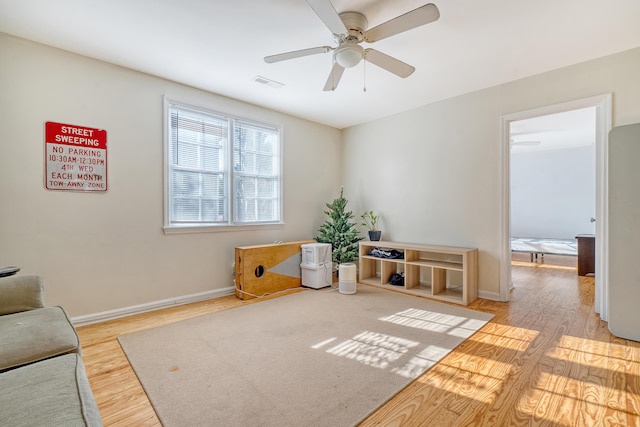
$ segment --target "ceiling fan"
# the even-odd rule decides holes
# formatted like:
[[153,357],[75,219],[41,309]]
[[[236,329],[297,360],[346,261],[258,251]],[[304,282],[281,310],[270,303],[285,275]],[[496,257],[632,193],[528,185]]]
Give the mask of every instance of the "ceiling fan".
[[372,43],[426,24],[437,20],[440,16],[438,8],[432,2],[383,23],[371,29],[367,29],[368,21],[363,14],[356,12],[346,12],[338,14],[329,0],[305,0],[332,33],[338,45],[336,47],[322,46],[294,51],[264,57],[265,62],[272,63],[290,59],[333,51],[333,66],[324,88],[324,92],[335,90],[345,69],[353,67],[360,63],[363,59],[402,78],[408,77],[415,71],[414,67],[372,48],[364,48],[359,44],[363,42]]

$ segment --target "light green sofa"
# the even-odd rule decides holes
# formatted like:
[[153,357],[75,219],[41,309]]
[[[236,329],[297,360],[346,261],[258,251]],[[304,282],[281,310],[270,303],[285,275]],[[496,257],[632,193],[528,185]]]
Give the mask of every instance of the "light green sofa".
[[103,426],[87,379],[81,356],[79,340],[75,330],[62,307],[45,307],[42,278],[36,276],[17,276],[0,277],[0,391],[0,426]]

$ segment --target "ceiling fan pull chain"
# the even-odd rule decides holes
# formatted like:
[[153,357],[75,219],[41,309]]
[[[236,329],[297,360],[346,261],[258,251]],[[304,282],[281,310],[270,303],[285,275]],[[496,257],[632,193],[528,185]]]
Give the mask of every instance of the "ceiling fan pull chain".
[[366,62],[367,64],[366,58],[363,62],[363,92],[365,92],[367,91],[366,86]]

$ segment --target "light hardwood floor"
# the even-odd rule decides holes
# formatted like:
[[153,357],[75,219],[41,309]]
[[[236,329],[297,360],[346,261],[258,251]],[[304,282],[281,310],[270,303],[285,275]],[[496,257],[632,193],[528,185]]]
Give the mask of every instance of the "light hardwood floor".
[[[509,304],[479,299],[469,307],[492,313],[496,318],[365,420],[362,426],[523,426],[536,425],[561,426],[640,426],[640,343],[614,337],[593,310],[593,278],[577,277],[574,258],[545,256],[545,263],[529,263],[527,257],[513,262],[514,289]],[[82,344],[84,362],[105,426],[161,426],[116,339],[120,334],[178,321],[191,317],[255,302],[245,301],[231,296],[77,328]]]

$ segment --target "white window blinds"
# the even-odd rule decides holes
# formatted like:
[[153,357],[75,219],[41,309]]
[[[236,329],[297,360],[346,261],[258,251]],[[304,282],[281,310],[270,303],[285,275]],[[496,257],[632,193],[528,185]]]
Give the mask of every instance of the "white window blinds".
[[170,103],[168,107],[169,128],[167,156],[168,226],[221,225],[237,225],[281,222],[281,177],[280,132],[277,128],[204,111],[200,111]]
[[235,222],[263,222],[276,221],[280,218],[279,205],[280,192],[279,187],[279,142],[278,134],[274,130],[261,127],[237,120],[234,132],[234,177],[235,199]]

